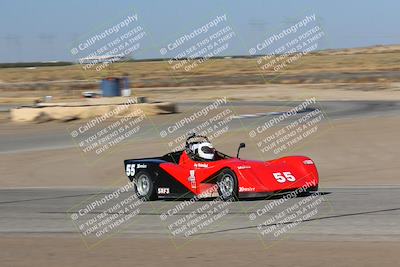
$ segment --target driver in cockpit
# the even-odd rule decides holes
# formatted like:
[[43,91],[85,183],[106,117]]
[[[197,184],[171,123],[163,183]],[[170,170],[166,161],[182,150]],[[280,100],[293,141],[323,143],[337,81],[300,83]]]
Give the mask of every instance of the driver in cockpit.
[[215,149],[211,143],[206,141],[203,142],[191,145],[192,154],[196,156],[195,157],[201,159],[199,160],[211,161],[215,159],[215,155],[216,153]]

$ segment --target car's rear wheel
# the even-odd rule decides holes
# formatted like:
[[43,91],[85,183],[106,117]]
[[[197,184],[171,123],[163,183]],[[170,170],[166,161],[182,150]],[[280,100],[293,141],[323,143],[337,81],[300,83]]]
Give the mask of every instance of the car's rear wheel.
[[228,169],[225,169],[220,173],[217,181],[218,183],[218,192],[220,196],[221,199],[225,201],[237,201],[238,199],[238,182],[237,178],[235,174],[232,170]]
[[134,180],[136,192],[139,198],[144,200],[147,201],[152,200],[156,200],[157,198],[157,187],[154,180],[148,171],[140,171],[140,172],[136,174]]

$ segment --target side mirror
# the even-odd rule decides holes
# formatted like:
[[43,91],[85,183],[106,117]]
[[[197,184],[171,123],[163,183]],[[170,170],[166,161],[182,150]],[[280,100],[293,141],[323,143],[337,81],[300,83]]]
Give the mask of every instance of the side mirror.
[[240,143],[240,144],[237,151],[237,158],[239,158],[240,149],[243,148],[245,148],[246,144],[245,146],[245,143]]

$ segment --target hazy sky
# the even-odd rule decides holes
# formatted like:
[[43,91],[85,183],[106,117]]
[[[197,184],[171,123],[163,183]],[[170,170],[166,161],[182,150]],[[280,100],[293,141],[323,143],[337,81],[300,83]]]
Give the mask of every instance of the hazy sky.
[[139,58],[161,58],[160,49],[183,34],[190,32],[206,23],[216,16],[226,14],[228,19],[227,23],[234,30],[236,37],[230,41],[229,47],[222,55],[247,55],[250,48],[267,37],[269,33],[277,32],[288,27],[306,15],[315,14],[324,30],[326,39],[319,48],[337,48],[366,46],[382,44],[400,44],[400,15],[399,17],[400,1],[348,0],[325,1],[321,0],[310,1],[302,0],[278,0],[274,1],[260,0],[235,1],[231,0],[204,0],[200,1],[184,0],[179,1],[167,0],[160,1],[143,0],[139,1],[117,0],[110,1],[94,0],[0,0],[0,62],[67,60],[75,60],[70,51],[72,47],[89,36],[117,23],[128,14],[138,14],[140,24],[147,33],[134,57]]

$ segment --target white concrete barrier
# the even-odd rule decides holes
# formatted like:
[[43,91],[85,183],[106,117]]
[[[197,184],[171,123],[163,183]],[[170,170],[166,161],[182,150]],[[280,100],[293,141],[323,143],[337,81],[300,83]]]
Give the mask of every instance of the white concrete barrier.
[[103,115],[117,109],[120,111],[114,116],[119,117],[135,112],[140,109],[147,115],[167,114],[176,112],[176,108],[174,103],[166,102],[162,102],[158,103],[148,103],[124,105],[99,105],[77,106],[73,105],[67,106],[53,106],[31,107],[27,107],[15,108],[10,110],[12,122],[32,122],[40,120],[45,117],[49,120],[60,120],[64,121],[72,119],[88,119]]

